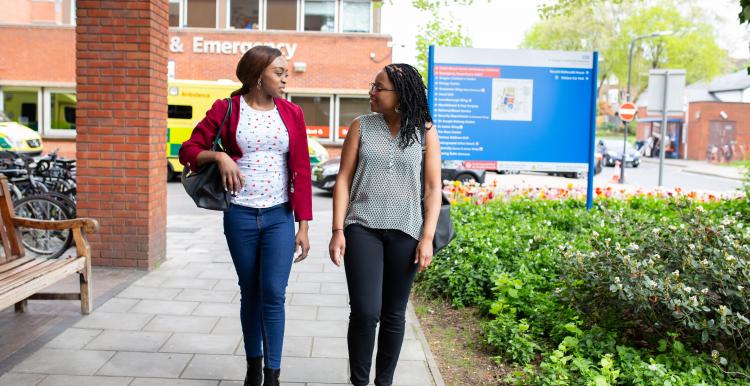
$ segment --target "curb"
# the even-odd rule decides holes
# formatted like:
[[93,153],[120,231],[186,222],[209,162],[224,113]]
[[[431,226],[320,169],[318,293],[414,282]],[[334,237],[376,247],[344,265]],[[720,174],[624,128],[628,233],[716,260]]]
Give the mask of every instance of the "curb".
[[[689,165],[677,162],[671,159],[665,159],[664,164],[667,165],[676,167],[687,168],[689,167]],[[654,159],[655,158],[645,157],[641,157],[641,161],[647,163],[655,164],[659,165],[659,161],[658,158]]]
[[414,310],[412,302],[410,299],[407,307],[407,311],[410,317],[415,323],[417,339],[419,340],[425,354],[427,364],[434,381],[434,386],[446,386],[441,375],[437,364],[423,331],[419,320]]
[[721,175],[709,172],[699,171],[687,169],[684,169],[683,172],[688,173],[700,175],[709,176],[719,178],[729,179],[737,181],[743,181],[743,178],[739,177],[735,177],[723,175]]

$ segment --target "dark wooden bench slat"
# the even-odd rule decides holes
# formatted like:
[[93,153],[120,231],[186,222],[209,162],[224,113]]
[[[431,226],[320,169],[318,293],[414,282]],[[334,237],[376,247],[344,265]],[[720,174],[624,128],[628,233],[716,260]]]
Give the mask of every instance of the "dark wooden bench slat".
[[37,293],[31,296],[27,299],[40,300],[81,300],[81,293]]

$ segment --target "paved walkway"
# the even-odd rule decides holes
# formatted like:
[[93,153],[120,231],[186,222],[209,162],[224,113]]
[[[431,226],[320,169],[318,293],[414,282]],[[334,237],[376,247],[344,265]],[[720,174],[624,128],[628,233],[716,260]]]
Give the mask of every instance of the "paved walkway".
[[[239,293],[236,276],[223,235],[220,215],[207,212],[200,216],[170,216],[168,220],[168,261],[133,284],[58,336],[0,378],[0,385],[77,385],[128,385],[132,386],[161,385],[240,385],[246,370],[239,319]],[[327,258],[331,212],[317,213],[311,231],[311,256],[303,262],[294,265],[288,286],[286,335],[281,372],[282,385],[299,386],[346,385],[349,379],[346,342],[348,299],[343,269],[335,267]],[[441,386],[442,382],[411,307],[407,319],[407,332],[394,384],[405,386]]]

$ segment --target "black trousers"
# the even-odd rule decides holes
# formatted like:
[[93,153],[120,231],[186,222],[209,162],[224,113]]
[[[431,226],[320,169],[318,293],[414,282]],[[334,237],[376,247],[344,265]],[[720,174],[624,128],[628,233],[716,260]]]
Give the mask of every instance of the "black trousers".
[[375,386],[391,386],[404,337],[405,323],[405,312],[417,267],[414,261],[417,241],[402,231],[373,229],[354,224],[346,227],[345,231],[346,245],[344,260],[351,310],[347,338],[352,385],[368,385],[374,345],[376,328],[380,321],[377,352]]

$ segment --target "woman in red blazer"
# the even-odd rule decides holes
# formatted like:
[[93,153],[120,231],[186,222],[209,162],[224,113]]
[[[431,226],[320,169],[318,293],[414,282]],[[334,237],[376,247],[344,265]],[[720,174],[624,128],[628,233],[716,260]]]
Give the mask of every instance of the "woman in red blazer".
[[[189,140],[183,143],[179,153],[180,162],[193,171],[210,162],[217,162],[226,189],[233,193],[230,208],[224,215],[224,231],[239,280],[241,296],[240,313],[248,366],[244,385],[279,386],[279,373],[283,341],[285,316],[284,312],[285,292],[293,260],[297,262],[306,258],[309,250],[308,223],[312,218],[311,170],[304,117],[300,107],[282,98],[288,76],[287,61],[279,50],[266,46],[257,46],[245,53],[238,64],[236,74],[243,86],[231,95],[232,108],[227,129],[223,128],[220,139],[227,152],[213,152],[210,148],[228,108],[227,100],[217,100],[201,122],[194,129]],[[294,219],[300,224],[295,237]],[[301,253],[294,259],[297,248]]]

